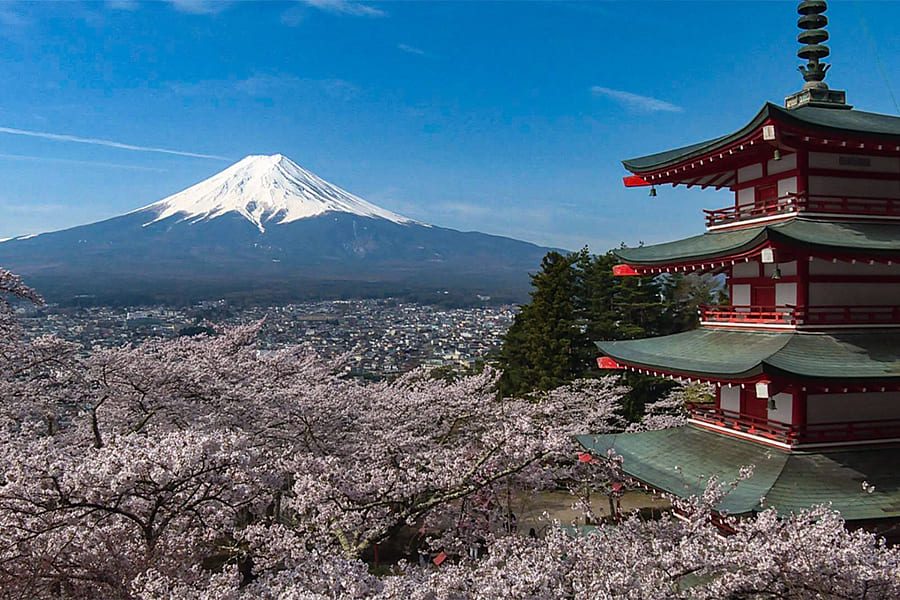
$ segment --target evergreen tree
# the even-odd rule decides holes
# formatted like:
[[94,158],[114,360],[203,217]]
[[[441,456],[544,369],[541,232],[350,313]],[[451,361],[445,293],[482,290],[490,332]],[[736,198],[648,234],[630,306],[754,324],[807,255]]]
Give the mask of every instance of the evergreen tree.
[[[639,276],[617,277],[613,275],[613,266],[619,262],[613,254],[591,255],[586,248],[567,256],[552,251],[542,260],[541,271],[532,276],[531,302],[523,306],[505,337],[497,358],[504,373],[499,384],[501,393],[510,396],[550,389],[577,378],[601,376],[605,373],[598,368],[596,341],[634,339],[675,333],[697,327],[697,306],[711,302],[719,284],[716,278],[688,276]],[[632,390],[624,402],[623,411],[630,420],[642,416],[644,404],[658,399],[675,385],[670,381],[627,372],[626,381]]]
[[574,378],[579,368],[579,354],[576,349],[582,336],[578,329],[575,303],[577,286],[574,264],[578,258],[577,254],[564,255],[551,250],[543,259],[539,273],[531,275],[533,289],[530,303],[523,306],[506,336],[499,355],[499,362],[505,371],[500,383],[500,391],[505,395],[519,395],[532,391],[553,389]]

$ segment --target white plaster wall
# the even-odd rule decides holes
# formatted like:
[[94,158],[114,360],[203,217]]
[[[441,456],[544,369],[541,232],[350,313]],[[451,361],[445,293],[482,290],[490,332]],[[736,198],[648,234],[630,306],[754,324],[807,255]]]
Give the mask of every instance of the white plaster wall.
[[[851,155],[843,155],[836,153],[810,152],[808,160],[810,168],[832,169],[839,170],[871,172],[900,173],[900,159],[894,157]],[[868,159],[869,165],[849,164],[858,162],[858,159]],[[842,161],[841,156],[846,158]]]
[[798,272],[798,266],[797,261],[792,261],[784,263],[779,263],[780,268],[783,276],[787,277],[790,276],[796,276]]
[[746,277],[750,277],[754,278],[759,277],[759,263],[755,261],[751,261],[745,263],[741,262],[735,263],[732,267],[732,277],[739,278]]
[[752,180],[761,178],[763,172],[762,163],[758,163],[738,169],[737,174],[737,179],[738,183],[744,183]]
[[772,421],[777,421],[781,423],[792,423],[793,409],[793,395],[790,393],[783,392],[775,395],[773,398],[775,402],[775,408],[768,407],[767,418]]
[[777,283],[775,287],[776,305],[782,306],[787,305],[791,305],[796,306],[797,302],[797,284],[792,282],[790,283]]
[[900,283],[832,283],[810,282],[809,287],[809,304],[813,306],[826,306],[845,305],[849,306],[868,305],[900,305]]
[[738,413],[740,412],[740,403],[741,391],[739,387],[728,388],[727,386],[722,386],[720,389],[720,409]]
[[797,165],[797,154],[784,154],[781,160],[777,161],[773,159],[768,160],[767,171],[769,175],[776,174],[791,170],[796,169]]
[[859,262],[854,264],[840,261],[833,263],[830,261],[815,259],[809,262],[809,271],[810,275],[855,275],[868,276],[891,275],[900,275],[900,264],[894,264],[890,265],[878,263],[871,264]]
[[797,191],[797,177],[788,177],[790,178],[780,179],[777,183],[777,191],[779,198],[790,194],[795,194]]
[[900,181],[849,178],[818,176],[810,175],[809,180],[809,192],[812,197],[818,194],[827,195],[842,196],[850,198],[900,198]]
[[731,301],[734,306],[749,306],[751,297],[750,286],[749,284],[736,284],[732,286],[732,297]]
[[755,198],[755,189],[751,187],[752,188],[747,188],[741,189],[737,191],[737,199],[738,205],[744,206],[754,204]]
[[900,392],[876,392],[874,393],[858,393],[808,394],[807,399],[807,423],[847,422],[864,421],[895,418],[900,418]]
[[[784,263],[777,263],[783,277],[793,276],[797,275],[797,261],[792,261]],[[775,269],[775,264],[764,264],[763,276],[768,277],[773,277]]]

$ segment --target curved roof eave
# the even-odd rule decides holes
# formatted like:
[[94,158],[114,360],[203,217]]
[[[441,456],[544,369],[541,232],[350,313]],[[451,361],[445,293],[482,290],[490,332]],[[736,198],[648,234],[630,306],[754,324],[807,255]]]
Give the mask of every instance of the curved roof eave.
[[689,159],[698,157],[746,136],[760,126],[769,116],[770,108],[776,106],[770,103],[766,103],[753,119],[745,126],[733,133],[702,142],[663,152],[621,161],[625,168],[633,173],[643,173],[673,165]]
[[826,333],[766,332],[712,328],[701,328],[673,335],[638,340],[595,342],[600,351],[623,364],[660,372],[705,378],[745,380],[762,374],[805,381],[862,382],[896,382],[900,377],[900,331],[855,331]]
[[[688,425],[680,428],[620,434],[579,435],[575,439],[587,449],[602,457],[611,449],[623,459],[622,469],[629,475],[658,489],[682,497],[702,493],[710,476],[715,475],[725,482],[734,479],[742,465],[756,465],[753,477],[739,482],[717,508],[733,514],[746,514],[773,507],[784,515],[828,501],[848,522],[900,518],[900,473],[895,466],[900,459],[900,446],[889,446],[790,452]],[[870,494],[860,487],[860,481],[879,481],[878,491]],[[766,498],[765,506],[760,505],[761,496]]]
[[753,119],[746,125],[733,133],[695,144],[663,152],[621,161],[626,169],[637,174],[646,173],[706,155],[749,135],[770,119],[789,126],[793,126],[809,131],[823,131],[839,135],[900,141],[900,117],[843,108],[828,108],[812,106],[804,106],[792,109],[787,109],[772,103],[766,103]]
[[775,242],[785,246],[826,250],[831,253],[853,254],[863,252],[867,255],[891,256],[900,254],[900,224],[834,221],[821,221],[797,217],[778,223],[732,230],[710,232],[676,241],[635,248],[612,249],[612,253],[627,264],[638,266],[668,265],[706,261],[747,254],[769,241]]

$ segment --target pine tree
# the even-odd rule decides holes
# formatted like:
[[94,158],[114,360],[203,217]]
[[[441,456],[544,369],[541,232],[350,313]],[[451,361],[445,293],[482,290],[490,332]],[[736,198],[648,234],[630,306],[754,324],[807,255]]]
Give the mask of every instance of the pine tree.
[[575,305],[577,276],[574,265],[579,255],[574,254],[566,255],[551,250],[542,261],[540,271],[531,276],[533,289],[531,296],[531,303],[523,306],[506,336],[498,358],[504,374],[500,382],[500,391],[505,395],[520,395],[531,391],[552,389],[574,379],[579,366],[577,347],[582,336],[577,327]]
[[[596,341],[634,339],[669,334],[697,327],[697,306],[710,302],[719,284],[715,278],[643,276],[615,277],[612,268],[619,260],[611,253],[592,256],[586,248],[577,253],[566,255],[551,251],[543,260],[540,271],[532,277],[533,290],[530,303],[523,306],[505,337],[497,358],[504,373],[500,381],[500,391],[505,395],[523,395],[534,391],[550,389],[577,378],[602,376],[607,373],[598,369]],[[626,373],[626,382],[633,389],[624,401],[625,416],[632,420],[641,417],[645,403],[655,401],[674,386],[669,380]]]

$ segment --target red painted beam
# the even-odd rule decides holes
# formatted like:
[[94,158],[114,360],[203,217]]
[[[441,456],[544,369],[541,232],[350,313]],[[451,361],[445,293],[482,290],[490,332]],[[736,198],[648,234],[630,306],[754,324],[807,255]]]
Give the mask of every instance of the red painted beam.
[[625,264],[613,265],[613,276],[635,276],[639,275],[638,271],[629,265]]
[[649,182],[648,182],[640,176],[636,175],[629,176],[623,177],[623,182],[626,187],[643,187],[653,185]]
[[599,369],[614,369],[618,370],[626,368],[619,364],[613,359],[607,356],[601,356],[596,359]]

